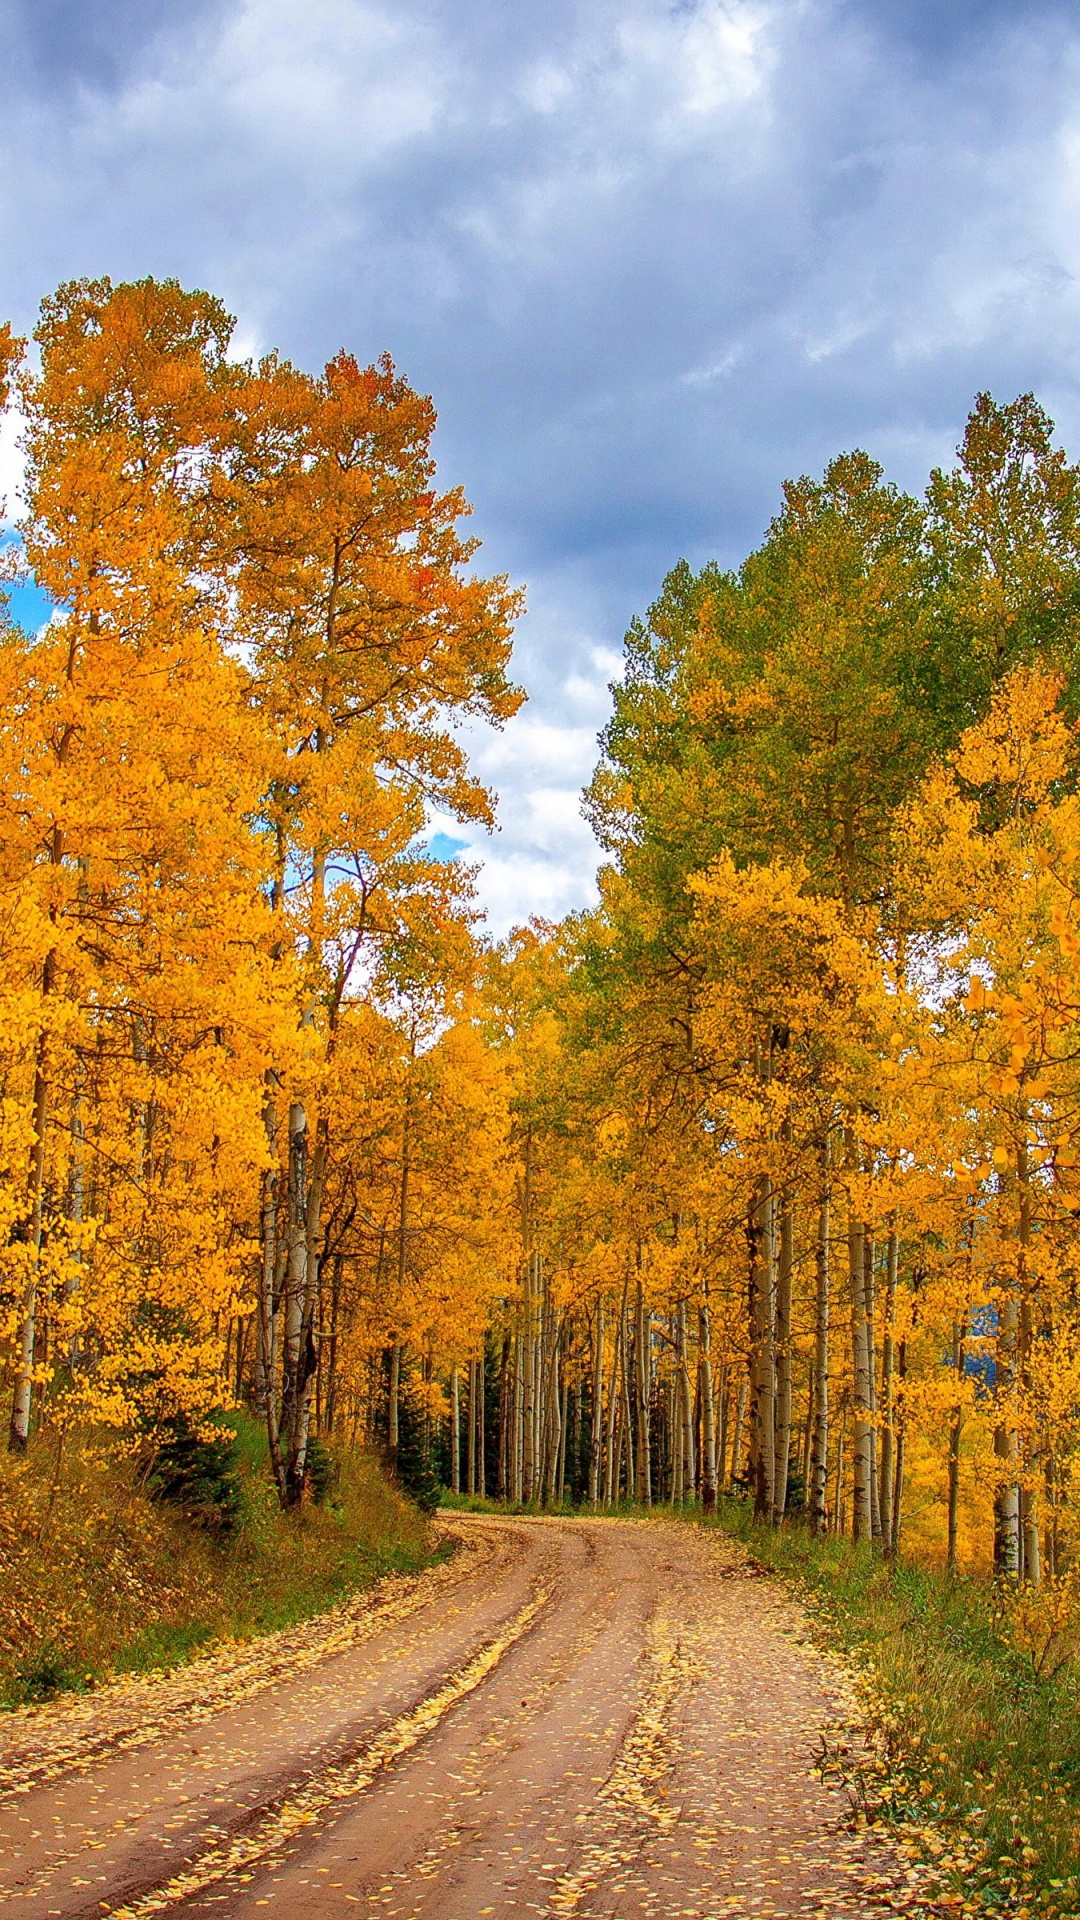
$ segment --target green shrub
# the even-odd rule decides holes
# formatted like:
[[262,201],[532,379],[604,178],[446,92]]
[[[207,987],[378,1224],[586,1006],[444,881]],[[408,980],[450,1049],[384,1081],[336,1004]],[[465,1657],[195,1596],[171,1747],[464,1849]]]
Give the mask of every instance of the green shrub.
[[37,1704],[51,1699],[59,1693],[79,1688],[82,1679],[70,1650],[54,1641],[37,1647],[32,1654],[16,1665],[13,1704]]
[[338,1483],[340,1476],[338,1464],[330,1450],[319,1436],[311,1435],[308,1440],[305,1467],[305,1473],[310,1496],[316,1505],[324,1505],[329,1495]]
[[439,1504],[441,1493],[431,1441],[430,1424],[410,1394],[403,1394],[400,1407],[399,1442],[397,1469],[399,1483],[424,1513],[432,1513]]
[[169,1437],[158,1448],[147,1484],[152,1498],[176,1507],[189,1523],[220,1539],[234,1535],[243,1517],[243,1498],[239,1468],[239,1451],[235,1432],[220,1419],[213,1420],[214,1432],[194,1428],[184,1416],[178,1416],[169,1423]]

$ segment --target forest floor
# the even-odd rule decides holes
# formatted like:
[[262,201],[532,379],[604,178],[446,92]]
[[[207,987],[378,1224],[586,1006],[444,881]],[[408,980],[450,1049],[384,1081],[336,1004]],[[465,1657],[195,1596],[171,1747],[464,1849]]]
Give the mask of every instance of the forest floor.
[[165,1913],[323,1920],[357,1907],[394,1920],[476,1920],[518,1913],[624,1919],[949,1912],[962,1904],[950,1893],[939,1906],[928,1870],[856,1811],[847,1788],[814,1760],[860,1747],[848,1670],[814,1644],[806,1611],[729,1536],[657,1521],[452,1516],[442,1522],[461,1542],[454,1558],[416,1575],[394,1577],[316,1620],[241,1648],[220,1648],[164,1678],[121,1679],[88,1695],[13,1713],[0,1723],[0,1897],[24,1920],[139,1919]]

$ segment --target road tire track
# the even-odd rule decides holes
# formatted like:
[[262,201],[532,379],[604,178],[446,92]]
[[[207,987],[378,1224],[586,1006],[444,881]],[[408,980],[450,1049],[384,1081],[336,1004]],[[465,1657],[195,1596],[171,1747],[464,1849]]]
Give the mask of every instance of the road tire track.
[[351,1650],[390,1626],[403,1624],[422,1609],[444,1600],[462,1583],[483,1575],[497,1580],[510,1556],[496,1528],[462,1530],[451,1525],[443,1530],[458,1545],[454,1557],[412,1575],[389,1575],[308,1621],[246,1642],[221,1644],[174,1671],[120,1678],[77,1698],[21,1709],[0,1720],[0,1799],[28,1793],[74,1772],[83,1772],[108,1757],[133,1752],[159,1741],[175,1727],[193,1728],[262,1693],[310,1673],[337,1654]]
[[[821,1730],[843,1712],[833,1671],[807,1643],[807,1619],[773,1579],[748,1577],[743,1550],[721,1536],[666,1521],[455,1516],[470,1545],[456,1565],[382,1596],[355,1617],[322,1621],[306,1639],[218,1680],[203,1699],[168,1689],[142,1730],[114,1715],[109,1748],[83,1754],[56,1779],[0,1806],[0,1899],[27,1920],[393,1920],[671,1920],[806,1920],[809,1914],[912,1912],[903,1863],[879,1836],[853,1830],[846,1800],[813,1770]],[[73,1746],[74,1728],[61,1717],[60,1732]]]
[[550,1598],[550,1589],[541,1588],[513,1617],[505,1628],[417,1705],[385,1727],[353,1758],[327,1767],[279,1803],[263,1809],[252,1830],[234,1836],[209,1849],[170,1880],[144,1889],[119,1905],[95,1902],[90,1911],[111,1916],[111,1920],[144,1920],[177,1907],[208,1888],[272,1865],[293,1837],[331,1811],[337,1803],[356,1800],[386,1770],[436,1730],[447,1714],[485,1681],[511,1649],[531,1630]]

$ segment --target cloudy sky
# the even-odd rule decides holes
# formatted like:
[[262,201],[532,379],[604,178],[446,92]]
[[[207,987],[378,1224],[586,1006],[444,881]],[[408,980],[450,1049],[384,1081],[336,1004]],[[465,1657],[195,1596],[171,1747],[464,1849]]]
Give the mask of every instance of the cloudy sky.
[[[912,487],[953,450],[974,392],[1035,390],[1080,452],[1080,12],[1050,0],[292,0],[0,0],[4,228],[0,311],[27,329],[43,292],[75,274],[176,275],[227,299],[245,352],[275,345],[312,368],[343,344],[367,360],[387,348],[413,383],[436,397],[441,475],[468,488],[486,567],[527,583],[530,604],[516,658],[531,704],[502,735],[477,741],[479,764],[501,793],[501,834],[477,847],[493,927],[536,913],[554,916],[589,899],[597,854],[578,810],[625,628],[679,556],[737,561],[762,535],[785,475],[818,469],[839,449],[861,443]],[[14,456],[0,454],[10,492]]]

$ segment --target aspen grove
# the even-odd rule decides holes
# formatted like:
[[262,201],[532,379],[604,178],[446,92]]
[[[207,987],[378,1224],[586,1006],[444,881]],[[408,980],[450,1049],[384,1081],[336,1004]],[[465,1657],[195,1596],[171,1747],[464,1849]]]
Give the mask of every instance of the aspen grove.
[[471,870],[427,844],[428,811],[490,823],[494,806],[462,749],[462,721],[508,722],[524,697],[508,677],[518,593],[474,572],[463,494],[435,488],[432,407],[384,359],[367,368],[343,352],[315,377],[276,357],[238,361],[221,303],[168,282],[67,284],[45,303],[33,347],[0,335],[7,403],[24,417],[25,506],[8,565],[29,568],[55,610],[35,637],[7,621],[1,639],[4,834],[0,843],[0,1318],[13,1450],[90,1425],[136,1453],[244,1403],[265,1423],[271,1472],[283,1507],[307,1497],[313,1446],[367,1444],[405,1486],[542,1506],[750,1501],[758,1515],[897,1549],[904,1533],[954,1566],[992,1566],[1009,1583],[1063,1580],[1076,1560],[1080,1391],[1080,481],[1036,401],[977,399],[954,467],[908,497],[858,452],[790,485],[760,547],[734,572],[677,565],[631,633],[586,808],[606,856],[595,909],[491,943],[478,924]]

